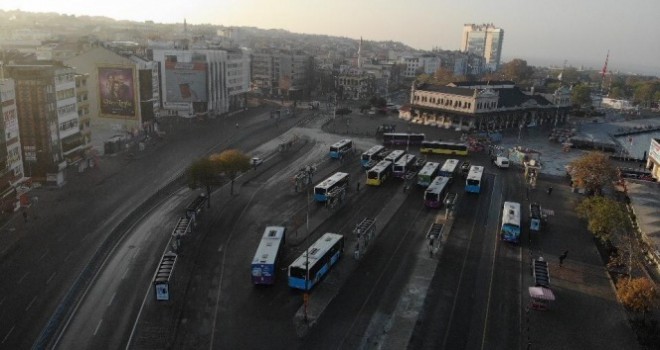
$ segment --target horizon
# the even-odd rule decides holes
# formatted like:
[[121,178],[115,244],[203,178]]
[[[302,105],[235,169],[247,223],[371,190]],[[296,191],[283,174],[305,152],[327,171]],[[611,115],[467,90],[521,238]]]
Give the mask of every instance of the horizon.
[[[358,3],[341,0],[331,2],[291,0],[284,4],[273,4],[264,0],[227,0],[223,1],[195,0],[183,9],[170,0],[145,0],[142,8],[158,9],[163,11],[135,11],[134,3],[122,0],[90,6],[86,1],[74,0],[61,4],[32,0],[7,0],[0,4],[2,10],[82,16],[101,16],[120,21],[125,20],[140,22],[149,21],[166,24],[182,24],[185,19],[190,26],[206,24],[231,27],[255,27],[261,29],[280,29],[299,34],[324,35],[371,41],[397,41],[418,50],[430,51],[433,47],[451,51],[459,50],[462,31],[464,23],[491,23],[504,31],[502,63],[518,57],[535,66],[557,66],[588,67],[601,70],[609,50],[608,71],[660,76],[660,68],[657,62],[660,57],[660,45],[638,45],[635,39],[640,38],[640,34],[660,32],[660,24],[653,19],[653,14],[660,11],[660,4],[649,0],[637,0],[642,6],[627,6],[613,0],[589,1],[575,4],[566,0],[558,0],[553,8],[545,9],[540,13],[534,5],[522,0],[510,0],[503,6],[484,0],[476,0],[469,4],[455,4],[450,1],[420,0],[414,7],[403,1],[394,1],[384,4],[374,0],[368,0]],[[562,18],[561,22],[548,20],[548,25],[542,26],[536,17]],[[446,18],[435,16],[436,13],[452,13]],[[402,25],[410,17],[415,26]],[[615,27],[607,24],[615,22],[622,23]],[[624,9],[627,15],[624,19],[620,14]],[[378,15],[370,15],[376,8]],[[632,18],[627,26],[626,18]],[[421,7],[428,10],[417,12]],[[511,17],[511,8],[516,10]],[[579,22],[579,30],[574,29]]]

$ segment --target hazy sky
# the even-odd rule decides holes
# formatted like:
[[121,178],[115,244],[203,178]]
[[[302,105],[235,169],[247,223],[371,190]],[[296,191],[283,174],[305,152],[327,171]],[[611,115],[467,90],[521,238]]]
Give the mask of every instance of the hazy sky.
[[53,1],[49,0],[0,0],[0,9],[36,12],[53,12],[81,15],[101,15],[117,19],[171,23],[182,23],[185,18],[189,24],[207,23],[230,26],[252,26],[266,29],[281,28],[294,32],[333,35],[370,40],[396,40],[420,49],[430,49],[435,46],[452,51],[459,48],[463,23],[492,23],[504,30],[503,59],[524,58],[532,65],[563,64],[565,59],[568,65],[577,66],[584,65],[601,69],[609,48],[610,52],[609,68],[613,70],[630,71],[660,75],[660,0],[558,0],[548,1],[526,0],[277,0],[109,0],[94,1],[84,0]]

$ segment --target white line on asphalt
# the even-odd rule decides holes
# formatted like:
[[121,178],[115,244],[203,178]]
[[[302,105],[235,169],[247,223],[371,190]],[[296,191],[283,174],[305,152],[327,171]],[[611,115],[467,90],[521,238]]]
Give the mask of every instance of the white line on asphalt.
[[53,279],[56,274],[56,272],[53,272],[47,280],[46,283],[46,285],[48,285],[52,279]]
[[115,294],[114,292],[107,305],[108,306],[110,306],[112,303],[116,295],[116,291]]
[[6,343],[5,342],[8,338],[9,336],[13,331],[15,327],[16,326],[12,326],[12,327],[3,339],[2,343]]
[[134,261],[137,256],[139,252],[140,248],[137,248],[134,253],[132,258]]
[[129,268],[128,266],[124,271],[124,273],[123,273],[121,278],[122,280],[125,279],[126,276],[128,272]]
[[33,298],[26,308],[25,311],[28,311],[36,300],[37,298],[37,296],[34,296]]
[[40,256],[41,257],[37,260],[40,261],[48,254],[48,250],[47,250]]
[[64,261],[66,262],[71,256],[73,252],[69,252],[65,258]]
[[96,327],[93,334],[95,336],[97,333],[103,321],[103,319],[102,319],[100,320],[99,321],[99,322]]
[[223,245],[220,245],[218,249],[218,252],[221,252],[223,248]]
[[17,284],[20,284],[27,276],[27,274],[28,276],[30,272],[29,271],[25,273],[17,282]]

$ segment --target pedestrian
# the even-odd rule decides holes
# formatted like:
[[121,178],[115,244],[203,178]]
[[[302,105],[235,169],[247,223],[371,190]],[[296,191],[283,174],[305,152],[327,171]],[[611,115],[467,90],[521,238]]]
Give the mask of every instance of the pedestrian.
[[551,194],[553,190],[552,186],[551,188],[550,186],[547,191],[548,195],[552,195]]
[[564,251],[559,257],[559,263],[560,267],[563,266],[563,261],[567,258],[568,252],[568,250]]

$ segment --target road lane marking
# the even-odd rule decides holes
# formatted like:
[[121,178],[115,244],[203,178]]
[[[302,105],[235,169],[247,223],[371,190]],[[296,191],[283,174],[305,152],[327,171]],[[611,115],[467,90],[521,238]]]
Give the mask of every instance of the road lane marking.
[[139,253],[140,248],[137,248],[134,253],[132,259],[133,260],[134,260],[138,257],[137,256]]
[[65,258],[64,260],[65,262],[71,257],[72,253],[73,252],[69,252]]
[[17,282],[17,284],[21,284],[21,283],[27,276],[27,274],[28,276],[30,272],[29,271],[25,273]]
[[49,284],[56,274],[56,272],[53,272],[48,279],[47,278],[46,285],[48,285]]
[[128,272],[129,268],[128,266],[124,271],[124,273],[123,273],[121,278],[122,280],[125,279],[126,276]]
[[93,334],[95,336],[97,333],[103,321],[103,319],[102,319],[100,320],[99,321],[99,322],[96,327]]
[[37,260],[40,261],[48,254],[48,250],[47,250],[40,256],[41,257]]
[[2,343],[6,343],[5,342],[8,338],[9,336],[13,331],[15,327],[16,326],[12,326],[12,327],[3,339]]
[[108,306],[110,306],[112,303],[116,295],[116,291],[115,294],[114,292],[107,305]]
[[218,252],[221,252],[223,248],[223,245],[220,245],[218,249]]
[[32,300],[28,305],[25,310],[26,311],[28,311],[36,300],[37,298],[37,296],[34,296]]

